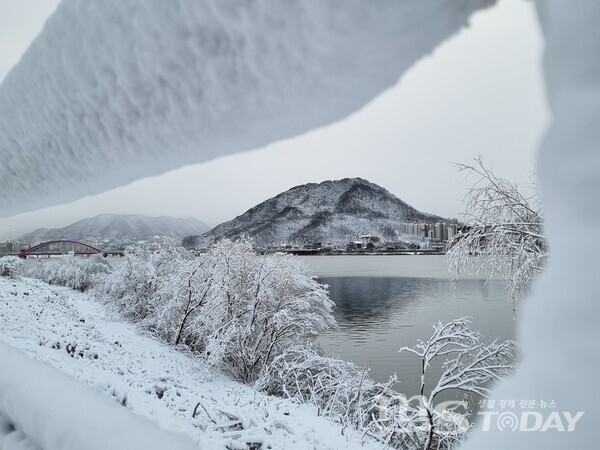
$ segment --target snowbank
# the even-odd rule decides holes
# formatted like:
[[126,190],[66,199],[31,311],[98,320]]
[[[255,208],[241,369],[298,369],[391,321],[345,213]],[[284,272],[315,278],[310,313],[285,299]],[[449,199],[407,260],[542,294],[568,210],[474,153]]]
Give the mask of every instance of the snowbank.
[[167,448],[174,450],[190,450],[199,448],[188,439],[165,431],[115,402],[111,402],[90,390],[76,383],[70,378],[45,364],[31,359],[8,345],[0,342],[0,434],[0,448],[59,450],[135,450],[163,450]]
[[403,72],[464,25],[473,11],[490,4],[495,0],[444,0],[435,2],[384,0],[297,0],[284,2],[216,0],[195,1],[191,0],[109,0],[98,2],[64,0],[16,67],[6,77],[0,88],[0,211],[2,217],[71,200],[192,163],[263,146],[341,120],[396,83]]

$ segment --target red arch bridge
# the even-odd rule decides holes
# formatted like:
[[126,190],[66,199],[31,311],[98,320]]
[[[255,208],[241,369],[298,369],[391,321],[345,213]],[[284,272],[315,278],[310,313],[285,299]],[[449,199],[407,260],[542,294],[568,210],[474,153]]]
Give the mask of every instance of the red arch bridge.
[[76,255],[84,255],[101,254],[106,257],[109,253],[102,250],[94,246],[81,242],[70,240],[54,240],[35,245],[21,251],[18,256],[22,258],[26,258],[29,256],[47,256],[68,254],[68,253],[72,252]]

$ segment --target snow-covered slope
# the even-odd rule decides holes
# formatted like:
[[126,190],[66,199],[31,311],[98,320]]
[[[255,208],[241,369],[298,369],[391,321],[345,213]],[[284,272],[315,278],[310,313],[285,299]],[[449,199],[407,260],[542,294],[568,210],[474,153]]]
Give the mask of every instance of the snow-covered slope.
[[492,4],[494,0],[401,1],[397,0],[295,0],[286,2],[217,0],[106,0],[94,2],[64,0],[16,67],[5,78],[0,88],[0,217],[72,200],[185,165],[263,146],[342,119],[397,82],[404,71],[464,25],[473,11]]
[[[362,446],[361,434],[319,417],[315,407],[295,404],[291,401],[267,396],[218,374],[210,373],[200,360],[141,334],[132,325],[116,320],[107,308],[89,296],[66,288],[53,287],[34,279],[10,280],[0,276],[0,325],[2,340],[36,359],[49,364],[96,392],[170,431],[186,434],[203,449],[248,448],[247,443],[263,444],[262,448],[283,449],[380,449],[382,445],[367,438]],[[101,449],[97,444],[77,447],[85,430],[72,429],[72,423],[62,423],[57,419],[81,413],[91,430],[97,425],[102,433],[103,442],[110,443],[110,434],[122,428],[93,414],[99,410],[88,411],[83,404],[72,405],[73,411],[62,411],[68,407],[61,404],[53,417],[38,419],[40,423],[26,423],[30,431],[54,442],[63,438],[61,449]],[[32,418],[37,418],[35,406],[20,402],[18,411]],[[0,439],[2,439],[2,413],[6,404],[18,404],[14,397],[0,398]],[[148,442],[135,434],[136,428],[126,442]],[[103,448],[126,449],[122,444]],[[51,385],[39,379],[41,387]],[[69,436],[78,438],[67,442]],[[174,445],[161,448],[179,448]]]
[[222,238],[236,239],[243,235],[249,236],[259,245],[290,243],[327,242],[347,241],[365,234],[386,235],[392,236],[400,227],[401,223],[414,220],[433,221],[441,220],[440,217],[418,211],[381,187],[362,178],[346,178],[341,180],[327,181],[318,184],[314,183],[297,186],[265,201],[232,220],[219,225],[203,236],[190,236],[184,240],[184,245],[188,247],[203,245]]
[[162,236],[172,233],[182,237],[207,231],[209,227],[205,224],[193,218],[179,219],[164,216],[160,217],[148,217],[140,215],[112,214],[102,214],[95,217],[81,220],[65,227],[54,229],[38,229],[19,238],[22,243],[32,244],[59,239],[68,239],[82,241],[89,243],[111,243],[115,245],[151,240],[158,236]]
[[56,370],[46,364],[28,358],[25,354],[0,341],[0,430],[0,447],[4,450],[60,450],[75,449],[98,450],[165,450],[193,450],[199,448],[190,440],[181,435],[167,432],[154,423],[128,411],[117,403],[99,395],[92,390],[75,383],[71,377]]

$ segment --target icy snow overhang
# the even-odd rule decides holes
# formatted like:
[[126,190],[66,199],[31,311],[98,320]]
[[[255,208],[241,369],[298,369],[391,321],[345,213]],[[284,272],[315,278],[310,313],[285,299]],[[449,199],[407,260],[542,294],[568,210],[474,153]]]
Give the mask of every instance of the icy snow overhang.
[[[517,313],[517,339],[521,345],[522,360],[515,376],[502,382],[493,394],[494,400],[517,400],[517,410],[493,410],[488,431],[481,431],[463,446],[464,450],[536,449],[555,450],[598,447],[599,400],[600,344],[600,241],[597,237],[600,221],[600,46],[600,3],[596,0],[579,0],[575,2],[560,0],[538,0],[536,4],[546,43],[544,66],[547,94],[553,117],[553,122],[541,146],[538,158],[538,168],[544,204],[545,230],[550,246],[549,264],[533,291]],[[498,424],[501,413],[512,413],[517,418],[516,431],[502,431]],[[518,405],[522,401],[535,401],[536,408],[522,410]],[[542,402],[548,404],[552,401],[556,408],[543,408]]]
[[493,4],[494,0],[447,0],[425,1],[376,0],[299,0],[282,2],[215,0],[124,0],[90,1],[64,0],[20,61],[6,77],[0,89],[0,218],[70,201],[176,168],[224,155],[257,148],[338,121],[353,112],[396,83],[405,70],[462,27],[474,10]]

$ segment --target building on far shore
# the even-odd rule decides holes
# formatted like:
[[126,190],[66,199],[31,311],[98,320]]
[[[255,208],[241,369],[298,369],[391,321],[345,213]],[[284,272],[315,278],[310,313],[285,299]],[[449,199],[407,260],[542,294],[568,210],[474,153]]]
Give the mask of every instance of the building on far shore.
[[459,226],[457,222],[448,223],[444,222],[431,223],[419,222],[409,222],[404,224],[402,231],[409,235],[413,235],[422,238],[427,238],[432,241],[447,241],[453,238],[456,233]]
[[346,245],[346,249],[349,251],[359,250],[363,248],[363,242],[361,241],[351,241]]
[[18,254],[22,249],[22,245],[19,240],[15,240],[13,241],[8,241],[0,242],[0,255],[7,254]]

